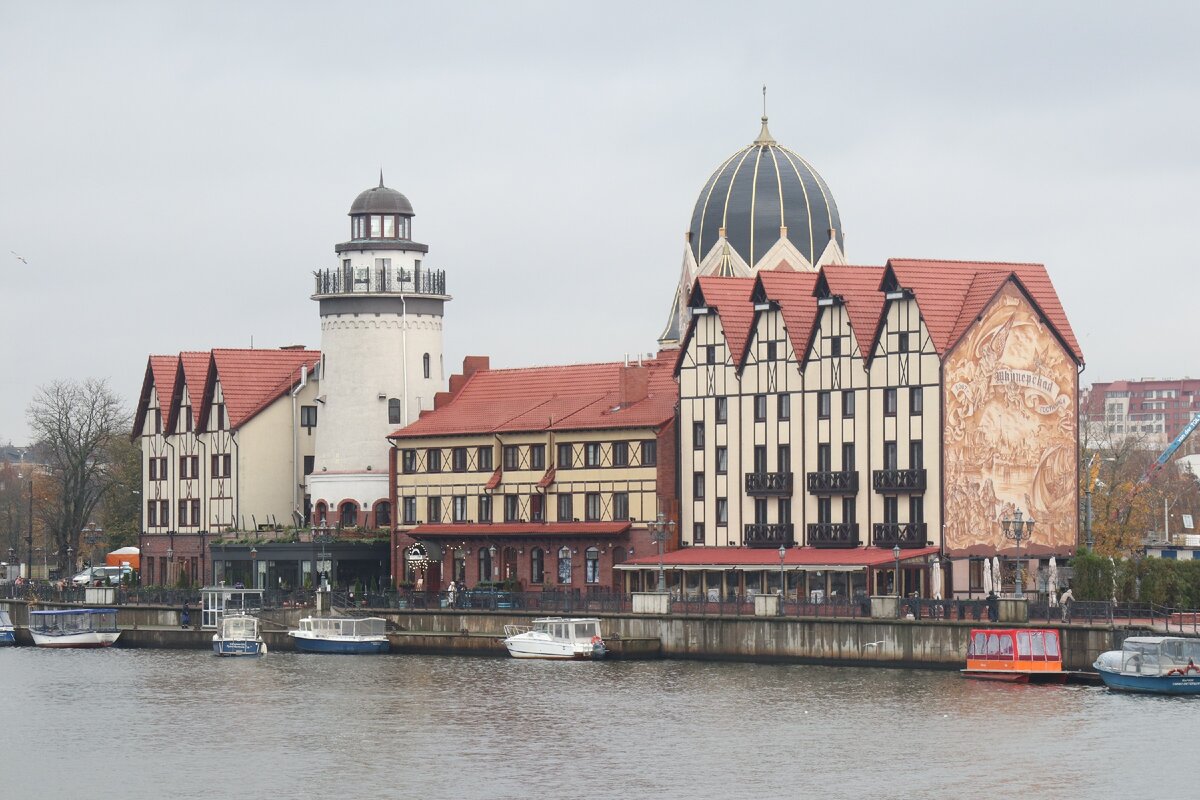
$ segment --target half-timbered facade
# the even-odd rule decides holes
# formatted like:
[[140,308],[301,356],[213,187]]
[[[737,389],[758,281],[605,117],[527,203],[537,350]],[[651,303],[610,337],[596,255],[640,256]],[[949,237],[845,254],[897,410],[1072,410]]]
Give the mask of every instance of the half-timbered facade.
[[675,520],[674,425],[675,386],[669,354],[644,362],[595,364],[491,371],[487,359],[467,358],[463,373],[451,378],[449,392],[438,397],[435,409],[392,435],[392,471],[396,510],[394,576],[429,591],[445,587],[452,579],[465,586],[504,581],[527,590],[612,590],[614,565],[652,548],[646,525],[660,514]]
[[[824,266],[816,273],[763,271],[755,278],[700,277],[689,301],[692,314],[677,362],[680,397],[680,497],[683,541],[704,551],[672,554],[682,566],[672,585],[682,592],[776,591],[784,574],[788,590],[843,598],[896,592],[930,594],[927,565],[934,555],[951,560],[950,585],[960,592],[975,589],[976,560],[993,555],[1017,555],[998,521],[1019,508],[1042,521],[1021,554],[1039,558],[1068,555],[1075,545],[1074,486],[1077,374],[1083,358],[1043,266],[894,260],[885,267]],[[779,549],[778,572],[763,569],[754,550]]]

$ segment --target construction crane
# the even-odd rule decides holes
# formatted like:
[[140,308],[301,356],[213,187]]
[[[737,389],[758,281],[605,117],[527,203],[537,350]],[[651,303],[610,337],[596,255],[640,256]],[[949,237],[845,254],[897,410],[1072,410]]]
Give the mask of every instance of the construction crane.
[[[1155,461],[1151,463],[1131,491],[1128,497],[1118,512],[1118,519],[1123,525],[1127,520],[1133,504],[1140,492],[1149,482],[1165,465],[1176,451],[1181,447],[1200,424],[1200,413],[1197,413],[1158,457]],[[1096,478],[1092,477],[1090,486],[1094,484]]]

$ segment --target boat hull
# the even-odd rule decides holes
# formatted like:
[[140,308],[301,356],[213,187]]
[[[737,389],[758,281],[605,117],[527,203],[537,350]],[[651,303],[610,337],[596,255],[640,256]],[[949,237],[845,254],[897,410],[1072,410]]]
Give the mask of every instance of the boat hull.
[[535,641],[529,642],[516,637],[505,640],[505,645],[511,657],[521,659],[570,660],[596,660],[603,659],[608,651],[602,646],[579,649],[568,646],[555,646],[551,643]]
[[13,630],[9,629],[0,630],[0,646],[13,645],[15,644],[15,634]]
[[31,635],[36,646],[52,648],[99,648],[112,646],[117,640],[120,634],[119,632],[90,631],[61,635],[50,635],[31,630]]
[[391,647],[390,641],[385,638],[377,639],[352,639],[325,637],[310,637],[293,634],[292,636],[295,649],[302,652],[328,654],[362,655],[383,654],[390,652]]
[[1164,676],[1137,675],[1114,672],[1102,669],[1098,669],[1101,678],[1106,686],[1112,690],[1139,693],[1175,695],[1200,695],[1200,675],[1195,674]]
[[1068,679],[1067,673],[1059,671],[1058,672],[1037,670],[1033,671],[1001,671],[964,669],[961,672],[964,677],[980,680],[988,680],[1002,682],[1028,684],[1065,684]]
[[214,638],[213,647],[214,653],[219,656],[258,656],[263,654],[265,648],[262,640],[250,640],[236,639],[222,640]]

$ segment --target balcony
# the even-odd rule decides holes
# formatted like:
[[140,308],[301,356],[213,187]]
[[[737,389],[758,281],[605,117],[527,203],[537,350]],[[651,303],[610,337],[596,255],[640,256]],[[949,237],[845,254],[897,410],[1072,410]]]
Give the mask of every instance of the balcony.
[[809,494],[820,495],[853,494],[857,493],[859,486],[858,471],[822,471],[807,473],[807,488]]
[[883,493],[923,492],[926,488],[926,469],[901,469],[877,470],[873,471],[873,487],[876,492]]
[[377,267],[363,267],[327,269],[314,271],[315,284],[314,297],[322,297],[355,294],[415,294],[439,296],[446,296],[445,271],[428,269],[418,266],[413,269]]
[[891,548],[898,545],[901,549],[925,547],[927,539],[927,523],[875,523],[873,529],[872,544],[877,547],[886,548]]
[[745,524],[744,529],[744,546],[754,548],[776,548],[782,545],[786,547],[794,547],[794,525],[790,523],[766,523],[764,524]]
[[859,546],[859,525],[855,523],[810,523],[807,527],[807,546],[822,548],[851,548]]
[[788,497],[792,495],[793,487],[793,474],[789,472],[753,472],[745,475],[745,492],[751,496],[775,496]]

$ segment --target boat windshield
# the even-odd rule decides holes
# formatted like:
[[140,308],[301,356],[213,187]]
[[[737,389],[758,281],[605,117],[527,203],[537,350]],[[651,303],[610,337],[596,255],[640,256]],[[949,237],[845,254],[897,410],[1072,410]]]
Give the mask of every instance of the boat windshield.
[[359,636],[377,636],[385,634],[386,621],[381,618],[373,618],[368,618],[356,619],[352,621],[353,630],[349,632]]
[[222,638],[233,639],[252,639],[257,637],[257,619],[250,617],[235,616],[222,618],[221,632]]
[[0,610],[0,627],[11,627],[12,625],[11,619],[7,611]]
[[574,638],[579,639],[590,639],[599,634],[598,625],[595,621],[574,622]]

